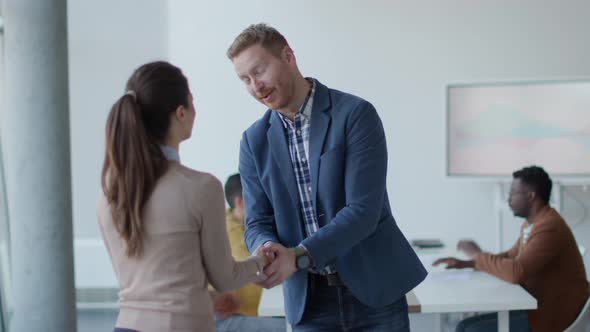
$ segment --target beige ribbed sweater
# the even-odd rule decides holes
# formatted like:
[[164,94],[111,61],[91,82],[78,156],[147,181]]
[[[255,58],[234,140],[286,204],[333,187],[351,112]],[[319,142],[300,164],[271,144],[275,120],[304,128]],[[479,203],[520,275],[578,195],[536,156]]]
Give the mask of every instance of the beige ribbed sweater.
[[264,263],[262,259],[251,257],[241,262],[235,262],[232,257],[225,224],[223,192],[221,183],[212,175],[192,170],[175,162],[170,162],[169,170],[158,182],[143,212],[145,231],[144,253],[138,258],[130,258],[125,255],[125,244],[114,227],[109,206],[104,195],[100,196],[98,206],[98,222],[120,287],[119,298],[120,311],[116,326],[147,332],[176,331],[215,331],[212,306],[207,287],[209,283],[220,292],[236,289],[256,280],[258,271]]

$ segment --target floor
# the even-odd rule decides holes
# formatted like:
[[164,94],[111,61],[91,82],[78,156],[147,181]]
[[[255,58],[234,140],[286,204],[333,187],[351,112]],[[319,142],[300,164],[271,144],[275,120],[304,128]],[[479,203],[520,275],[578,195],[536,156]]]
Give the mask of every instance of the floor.
[[[117,309],[80,309],[78,312],[78,332],[101,332],[112,331],[117,317]],[[435,315],[418,315],[412,314],[410,317],[411,331],[422,332],[429,332],[434,331],[435,321]],[[461,318],[459,315],[448,315],[442,319],[442,332],[451,332]]]

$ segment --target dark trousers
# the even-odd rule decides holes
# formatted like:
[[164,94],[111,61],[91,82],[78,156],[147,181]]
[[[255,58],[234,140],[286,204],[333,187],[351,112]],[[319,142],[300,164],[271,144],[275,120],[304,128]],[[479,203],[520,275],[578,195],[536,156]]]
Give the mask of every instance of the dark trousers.
[[405,296],[389,305],[377,308],[370,307],[362,303],[344,286],[329,286],[325,277],[310,274],[306,305],[302,319],[297,325],[293,326],[293,332],[312,332],[327,331],[331,332],[342,331],[351,332],[355,331],[372,332],[409,332],[409,322],[407,302]]

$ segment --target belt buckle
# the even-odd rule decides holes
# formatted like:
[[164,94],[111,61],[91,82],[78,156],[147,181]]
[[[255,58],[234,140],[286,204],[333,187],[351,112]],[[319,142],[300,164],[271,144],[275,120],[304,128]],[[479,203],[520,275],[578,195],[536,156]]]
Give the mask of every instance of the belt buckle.
[[344,286],[344,285],[339,277],[340,276],[336,273],[331,273],[333,274],[327,274],[326,277],[327,281],[329,286]]

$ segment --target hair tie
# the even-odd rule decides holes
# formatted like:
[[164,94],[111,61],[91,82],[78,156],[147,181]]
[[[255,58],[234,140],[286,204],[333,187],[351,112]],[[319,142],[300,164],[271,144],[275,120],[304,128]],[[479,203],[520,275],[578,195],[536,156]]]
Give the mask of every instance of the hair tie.
[[135,91],[133,90],[129,90],[127,91],[126,91],[125,95],[128,95],[133,97],[135,101],[136,99],[137,101],[137,95]]

